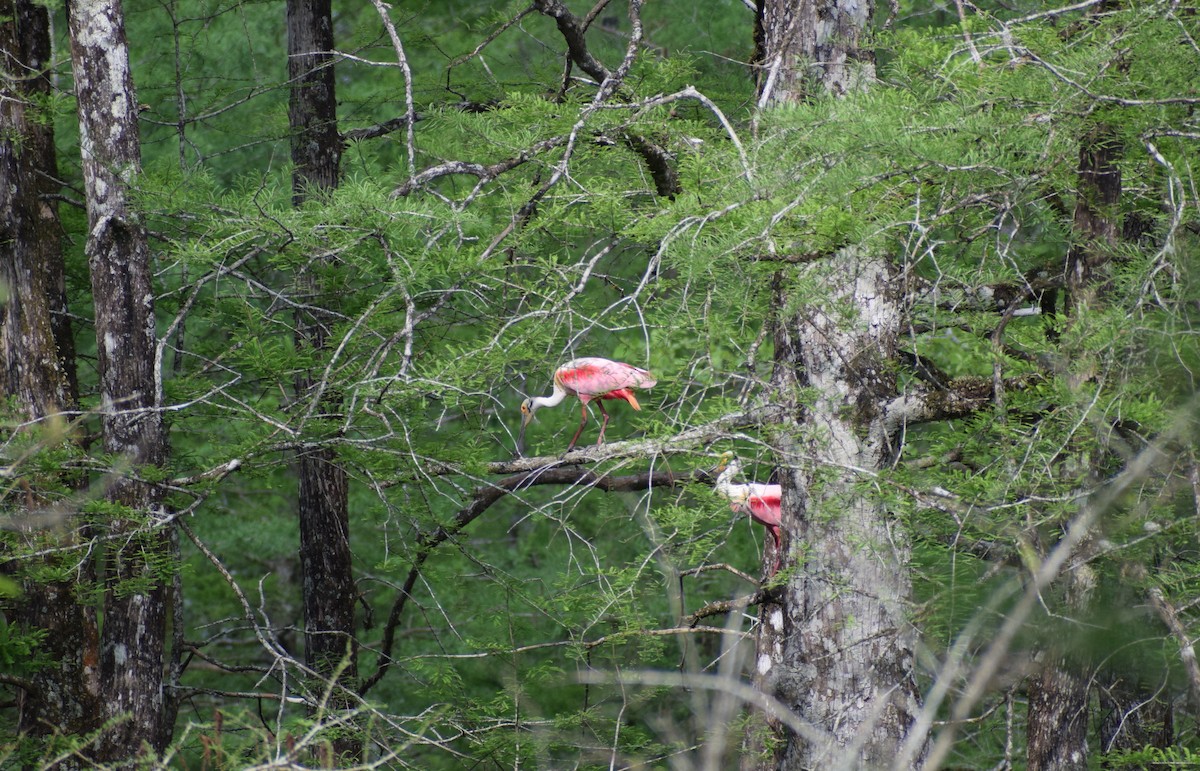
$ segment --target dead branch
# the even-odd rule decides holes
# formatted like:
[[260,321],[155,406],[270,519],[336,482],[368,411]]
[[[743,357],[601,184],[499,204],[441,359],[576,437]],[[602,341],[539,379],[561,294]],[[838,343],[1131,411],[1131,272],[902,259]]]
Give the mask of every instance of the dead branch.
[[605,66],[589,52],[585,38],[585,28],[577,17],[559,0],[534,0],[533,7],[541,14],[554,19],[567,45],[569,58],[573,63],[599,83],[611,78],[611,74]]
[[[783,407],[775,404],[766,404],[725,415],[710,422],[661,439],[646,439],[607,443],[600,446],[578,448],[562,455],[521,458],[490,463],[484,467],[488,474],[507,474],[530,471],[558,466],[574,466],[630,457],[649,458],[690,453],[697,447],[709,445],[717,441],[729,439],[731,432],[771,423],[782,415]],[[463,473],[458,467],[447,465],[433,465],[422,468],[425,474],[442,475]]]
[[414,175],[390,194],[391,198],[405,197],[416,189],[432,181],[448,175],[463,174],[477,177],[481,182],[487,182],[508,171],[528,162],[545,151],[559,147],[568,142],[568,137],[560,136],[540,141],[513,157],[493,164],[487,165],[462,161],[451,161],[432,167]]
[[903,428],[914,424],[968,416],[988,406],[991,402],[992,384],[981,378],[958,378],[945,388],[916,387],[894,399],[887,405],[885,421],[889,434],[894,434]]
[[673,159],[670,153],[662,147],[640,135],[627,132],[624,136],[625,143],[634,152],[642,158],[654,181],[657,194],[672,200],[683,190],[679,177],[672,164]]
[[669,471],[650,471],[617,477],[597,473],[589,469],[565,468],[543,468],[536,470],[515,474],[488,486],[478,488],[471,503],[457,513],[451,523],[419,537],[416,554],[410,571],[390,611],[379,650],[379,663],[375,672],[363,682],[358,693],[363,696],[385,675],[391,664],[391,651],[394,644],[396,628],[425,562],[436,548],[459,533],[481,515],[493,504],[509,493],[538,485],[576,485],[589,486],[608,492],[644,490],[654,487],[671,487],[695,481],[712,483],[711,477],[705,472],[698,470],[680,474]]
[[1187,673],[1193,704],[1200,704],[1200,669],[1192,642],[1174,607],[1167,598],[1159,586],[1152,586],[1148,591],[1148,597],[1152,606],[1179,646],[1181,660]]
[[697,567],[682,571],[679,574],[680,582],[684,578],[716,570],[722,570],[730,573],[752,584],[757,584],[759,580],[727,563],[716,563],[701,565]]
[[745,608],[771,602],[782,603],[783,595],[783,587],[772,587],[768,588],[762,588],[749,595],[731,600],[716,601],[708,604],[683,618],[682,622],[694,628],[700,620],[711,616],[743,611]]

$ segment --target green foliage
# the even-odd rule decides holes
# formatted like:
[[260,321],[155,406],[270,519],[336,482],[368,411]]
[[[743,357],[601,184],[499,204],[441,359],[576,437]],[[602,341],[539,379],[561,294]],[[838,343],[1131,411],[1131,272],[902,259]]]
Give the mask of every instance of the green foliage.
[[1118,769],[1189,769],[1200,768],[1200,755],[1187,747],[1156,747],[1149,746],[1138,749],[1106,753],[1103,758],[1107,767]]
[[4,664],[6,670],[12,672],[28,671],[38,665],[37,650],[46,634],[46,630],[36,629],[26,629],[7,623],[4,619],[0,619],[0,663]]
[[[81,438],[99,431],[83,213],[64,208],[72,312],[85,321],[78,335],[86,417],[56,434],[16,433],[3,445],[5,517],[24,511],[22,479],[45,501],[78,500],[82,528],[152,520],[101,497],[108,471],[167,482],[204,550],[184,542],[186,639],[196,655],[180,682],[188,697],[172,751],[190,767],[235,768],[278,760],[313,761],[339,730],[361,731],[414,767],[663,765],[691,756],[713,730],[676,689],[583,683],[596,673],[715,668],[742,655],[710,632],[678,629],[682,616],[754,590],[727,571],[684,572],[725,562],[751,574],[760,566],[764,532],[699,484],[604,493],[587,485],[529,485],[505,495],[460,529],[463,512],[499,479],[488,465],[512,458],[522,396],[548,393],[554,367],[575,356],[602,355],[651,368],[660,384],[640,395],[641,413],[611,401],[607,439],[670,442],[683,432],[769,399],[775,330],[784,316],[816,307],[847,324],[863,323],[854,308],[833,306],[824,255],[849,246],[889,256],[906,283],[904,350],[928,360],[960,386],[1007,385],[971,415],[906,427],[894,466],[852,489],[893,511],[913,544],[914,622],[936,662],[967,634],[972,662],[1011,609],[1018,589],[1081,508],[1081,486],[1114,477],[1145,452],[1171,454],[1098,518],[1095,607],[1077,615],[1059,591],[1044,592],[1042,610],[1017,639],[1015,655],[1061,640],[1135,680],[1185,690],[1175,645],[1143,607],[1148,588],[1159,585],[1195,628],[1195,503],[1188,480],[1197,367],[1194,181],[1195,22],[1165,16],[1159,3],[1056,15],[995,7],[960,21],[952,10],[905,2],[893,30],[875,30],[880,80],[868,91],[758,113],[746,62],[752,49],[752,16],[739,1],[647,4],[644,50],[612,103],[593,110],[594,86],[576,69],[564,88],[561,39],[550,20],[532,14],[472,52],[526,5],[460,1],[392,9],[412,76],[416,173],[447,163],[517,164],[496,177],[451,172],[393,198],[410,176],[405,130],[346,143],[339,188],[298,208],[291,205],[281,5],[183,0],[127,5],[144,136],[135,205],[154,235],[164,397],[171,428],[171,467],[139,470]],[[384,662],[380,631],[403,596],[387,673],[347,727],[318,722],[297,703],[306,680],[280,652],[302,659],[304,617],[296,545],[294,451],[310,442],[331,448],[350,476],[350,529],[363,622],[360,680]],[[1075,236],[1080,140],[1101,125],[1122,148],[1122,220],[1144,222],[1144,234],[1113,248],[1097,303],[1074,316],[1009,316],[996,340],[998,291],[1036,307],[1026,285],[1061,273]],[[365,129],[405,113],[406,83],[374,6],[337,8],[339,130]],[[688,476],[727,449],[758,462],[745,473],[764,483],[774,462],[770,431],[750,426],[668,454],[613,458],[590,467],[606,479],[651,470]],[[572,399],[528,427],[531,450],[555,457],[578,426],[580,405]],[[992,767],[1004,751],[1001,708],[954,755],[961,767]],[[594,55],[615,69],[628,45],[628,21],[614,5],[587,36]],[[43,107],[56,120],[64,179],[77,180],[77,139],[65,89]],[[647,138],[669,154],[681,191],[661,197],[631,137]],[[144,572],[111,588],[122,596],[170,580],[181,567],[149,549]],[[0,662],[28,664],[39,638],[0,624]],[[77,575],[72,553],[21,568],[20,581],[63,581]],[[707,104],[685,99],[648,107],[640,101],[694,84],[733,122],[741,150]],[[1111,764],[1192,763],[1188,748],[1106,755]],[[325,348],[297,344],[299,314],[321,323]],[[894,362],[900,389],[914,393],[927,383]],[[774,309],[776,276],[787,276],[791,306]],[[261,693],[259,715],[230,693]],[[46,548],[5,534],[5,550]],[[791,396],[808,406],[824,395],[813,386]],[[79,586],[77,592],[97,602],[105,586]],[[580,446],[596,441],[595,409]],[[0,595],[19,585],[0,577]]]

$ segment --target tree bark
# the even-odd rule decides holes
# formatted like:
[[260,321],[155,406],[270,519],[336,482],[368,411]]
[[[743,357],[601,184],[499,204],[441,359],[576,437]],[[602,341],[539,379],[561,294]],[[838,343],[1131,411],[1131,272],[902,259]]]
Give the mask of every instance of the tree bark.
[[1029,687],[1027,766],[1030,771],[1077,769],[1087,769],[1088,681],[1081,673],[1083,669],[1079,662],[1070,661],[1057,654],[1051,659],[1043,662],[1042,671],[1030,680]]
[[[1122,151],[1111,130],[1099,125],[1081,144],[1078,167],[1076,204],[1073,216],[1074,241],[1066,258],[1066,312],[1072,323],[1096,303],[1104,284],[1104,274],[1119,234],[1116,211],[1121,195],[1121,175],[1118,161]],[[1068,657],[1061,644],[1051,644],[1044,658],[1044,670],[1029,683],[1027,764],[1030,769],[1086,769],[1088,752],[1087,733],[1088,686],[1091,680],[1090,663]],[[1090,604],[1094,577],[1089,565],[1082,564],[1063,578],[1067,613],[1083,614]],[[1076,451],[1077,462],[1063,465],[1085,469],[1078,482],[1084,488],[1098,485],[1103,475],[1101,453],[1093,449]],[[1078,358],[1089,353],[1064,349],[1061,356],[1077,370],[1087,371],[1090,367],[1080,367]],[[1085,564],[1088,552],[1096,550],[1091,538],[1081,546],[1078,559]]]
[[[354,635],[356,594],[349,541],[348,478],[333,449],[314,445],[298,455],[299,493],[300,556],[305,627],[305,664],[324,678],[337,678],[340,688],[334,691],[331,707],[347,709],[357,675],[357,641]],[[334,45],[330,0],[289,0],[287,6],[290,94],[289,113],[293,167],[293,204],[300,206],[309,198],[337,188],[342,140],[337,130],[334,71],[331,55]],[[340,411],[340,396],[306,373],[297,378],[297,395],[302,404],[310,398],[317,399],[316,414],[336,416]],[[322,318],[308,310],[297,312],[296,346],[316,351],[325,350],[328,331]],[[344,759],[358,759],[362,747],[353,735],[343,735],[333,741],[333,752]],[[303,273],[296,284],[308,307],[316,307],[320,288],[310,273]]]
[[[791,554],[796,569],[785,591],[783,650],[773,679],[778,696],[798,714],[830,735],[829,746],[815,746],[788,735],[780,767],[800,769],[830,766],[847,747],[858,746],[851,765],[888,766],[894,760],[920,707],[914,672],[914,633],[907,619],[910,586],[907,543],[890,520],[889,512],[861,489],[862,478],[852,469],[886,469],[894,454],[881,409],[895,394],[894,368],[900,313],[892,266],[885,260],[850,248],[811,268],[822,271],[821,284],[827,290],[819,303],[803,306],[779,325],[776,340],[776,381],[794,416],[776,445],[783,459],[783,524],[788,544],[803,544],[803,552]],[[801,388],[815,396],[803,407],[794,400]],[[853,316],[836,314],[836,308],[853,308]]]
[[[896,396],[895,369],[901,312],[895,269],[888,259],[852,246],[796,269],[808,273],[803,284],[823,287],[819,301],[790,296],[785,277],[773,299],[777,315],[774,383],[789,412],[776,442],[783,490],[783,525],[792,575],[784,592],[781,635],[768,630],[772,647],[758,650],[757,674],[785,705],[826,734],[825,742],[809,742],[791,733],[781,735],[776,754],[759,760],[759,768],[891,767],[921,706],[914,673],[914,633],[906,617],[910,593],[907,542],[895,528],[886,508],[871,498],[855,469],[877,470],[888,467],[894,454],[883,407]],[[843,94],[866,87],[874,76],[873,54],[861,45],[874,5],[854,0],[759,0],[756,33],[760,106],[801,101],[821,93]],[[925,754],[922,748],[911,761],[918,765]],[[810,395],[801,403],[801,388]]]
[[94,303],[104,451],[121,459],[110,480],[107,497],[123,508],[106,523],[112,544],[107,553],[100,667],[104,717],[114,722],[99,740],[98,760],[128,765],[145,744],[159,752],[170,738],[172,710],[164,695],[163,682],[168,589],[176,562],[162,509],[163,494],[160,486],[139,480],[139,468],[164,465],[168,455],[167,439],[161,416],[155,366],[155,326],[151,262],[147,233],[128,203],[127,190],[140,168],[137,104],[130,71],[122,8],[117,0],[71,0],[68,4],[72,63],[78,107],[83,174],[89,228],[86,246]]
[[36,100],[49,96],[50,39],[48,11],[28,0],[0,0],[0,66],[14,77],[0,80],[0,252],[4,256],[1,277],[6,294],[0,314],[0,344],[3,348],[5,393],[16,397],[28,419],[39,419],[76,407],[73,345],[66,310],[64,268],[59,235],[57,204],[48,197],[58,186],[50,181],[57,175],[53,128],[48,116],[39,117]]
[[757,0],[755,35],[756,81],[760,107],[773,103],[797,102],[822,94],[841,95],[866,88],[875,77],[874,51],[862,44],[874,10],[874,3],[870,0]]
[[334,42],[330,0],[290,0],[287,4],[288,58],[289,80],[292,84],[289,100],[289,120],[291,131],[291,153],[293,164],[293,203],[299,206],[312,194],[337,188],[342,140],[337,130],[335,85],[332,55]]
[[[0,351],[4,369],[3,390],[21,421],[29,421],[48,447],[70,439],[66,426],[78,401],[70,323],[66,311],[65,278],[57,205],[49,195],[56,192],[56,158],[52,122],[39,114],[38,100],[50,95],[49,69],[51,63],[50,20],[46,8],[25,0],[0,0],[0,70],[13,76],[0,81],[0,290],[6,294],[0,313]],[[56,581],[25,579],[12,616],[22,627],[47,631],[39,650],[51,665],[30,674],[31,690],[18,692],[18,731],[39,737],[57,732],[82,735],[98,728],[100,688],[98,676],[99,642],[95,609],[78,601],[75,588],[95,581],[91,561],[82,561],[71,579]],[[33,551],[70,545],[75,539],[74,523],[30,521],[26,544]],[[36,479],[24,481],[28,495],[19,497],[31,514],[52,505],[53,498],[41,493]],[[36,560],[33,569],[70,567],[51,557]],[[50,483],[59,488],[69,480],[59,479]]]

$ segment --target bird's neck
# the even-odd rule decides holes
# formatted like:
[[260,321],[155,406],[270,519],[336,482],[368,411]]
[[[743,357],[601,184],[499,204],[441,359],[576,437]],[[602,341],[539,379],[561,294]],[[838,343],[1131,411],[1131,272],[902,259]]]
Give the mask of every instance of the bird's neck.
[[548,407],[554,407],[561,403],[566,396],[566,392],[558,383],[554,383],[554,391],[550,396],[538,397],[534,397],[532,401],[535,408]]
[[715,486],[718,492],[728,498],[733,498],[741,491],[737,489],[743,486],[733,484],[732,480],[739,470],[738,464],[731,462],[721,473],[718,477]]

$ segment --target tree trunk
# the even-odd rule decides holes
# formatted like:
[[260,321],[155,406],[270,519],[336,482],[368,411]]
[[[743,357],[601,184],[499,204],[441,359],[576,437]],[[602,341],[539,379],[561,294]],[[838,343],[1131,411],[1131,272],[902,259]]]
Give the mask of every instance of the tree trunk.
[[1123,674],[1102,671],[1098,677],[1098,699],[1100,712],[1098,749],[1102,756],[1109,753],[1140,750],[1146,747],[1167,748],[1175,742],[1174,713],[1170,695],[1158,693],[1139,683],[1130,682]]
[[[783,491],[783,527],[793,573],[784,592],[781,644],[759,652],[758,675],[793,712],[826,734],[820,742],[785,733],[774,758],[760,760],[760,768],[891,767],[920,708],[914,673],[914,635],[905,615],[909,599],[908,548],[884,507],[870,498],[856,469],[878,470],[889,466],[894,452],[884,421],[884,407],[896,394],[894,368],[901,317],[895,270],[886,258],[850,246],[798,270],[814,272],[803,283],[824,288],[818,301],[790,297],[785,278],[776,296],[775,383],[790,413],[777,440]],[[874,75],[873,54],[860,44],[874,9],[871,1],[759,0],[756,34],[760,106],[801,101],[819,93],[843,94],[866,87]],[[800,388],[812,395],[800,404]]]
[[757,0],[755,35],[756,80],[760,107],[775,103],[799,102],[812,96],[828,93],[841,95],[867,87],[874,78],[874,52],[861,44],[874,10],[873,1],[839,0]]
[[0,215],[0,242],[5,295],[0,318],[4,363],[5,393],[16,398],[27,418],[37,419],[75,408],[76,390],[69,320],[65,313],[64,269],[59,236],[57,204],[47,197],[58,187],[48,180],[57,176],[53,128],[48,116],[39,116],[36,100],[49,96],[50,84],[47,73],[50,63],[49,17],[46,9],[27,0],[0,0],[0,64],[15,77],[0,80]]
[[1029,685],[1027,768],[1031,771],[1077,769],[1087,769],[1088,680],[1080,675],[1082,668],[1079,663],[1056,657],[1044,662],[1041,673],[1032,678]]
[[[325,678],[337,677],[343,691],[335,691],[331,707],[346,708],[353,705],[347,694],[357,676],[357,642],[354,636],[356,593],[349,542],[348,489],[347,476],[331,448],[314,446],[299,453],[299,494],[300,556],[305,624],[305,664]],[[293,168],[293,203],[299,207],[309,197],[337,187],[342,140],[337,130],[334,72],[331,55],[334,46],[330,0],[289,0],[287,7],[289,78],[292,83],[289,111]],[[340,397],[306,374],[297,379],[297,395],[302,404],[310,397],[318,400],[317,413],[336,416],[340,411]],[[296,346],[319,351],[325,349],[328,331],[317,314],[301,310],[297,315]],[[344,759],[358,759],[362,747],[356,738],[348,735],[334,740],[333,751]],[[311,273],[304,273],[296,283],[307,307],[316,307],[319,288]],[[313,395],[320,388],[325,392],[320,396]]]
[[[52,122],[39,114],[38,100],[50,94],[48,71],[51,62],[50,25],[48,10],[27,0],[0,0],[0,70],[15,76],[0,80],[0,278],[5,296],[0,313],[0,349],[4,374],[2,391],[23,421],[36,421],[41,440],[49,447],[68,440],[67,423],[78,404],[70,321],[66,313],[65,276],[56,203],[48,196],[56,191],[56,160]],[[95,609],[77,601],[76,589],[93,583],[92,562],[83,560],[71,580],[53,581],[26,579],[12,617],[25,627],[47,631],[39,651],[51,664],[29,676],[33,689],[19,694],[18,730],[27,735],[85,734],[99,727],[98,630]],[[71,545],[75,537],[74,522],[30,520],[27,543],[31,551]],[[15,496],[30,509],[48,508],[54,499],[40,494],[36,478],[26,488],[27,496]],[[34,571],[70,567],[50,556],[30,566]],[[60,487],[66,480],[54,480],[50,483]]]
[[146,231],[128,205],[127,188],[141,166],[136,105],[121,7],[116,0],[69,0],[68,11],[89,232],[86,247],[94,299],[104,450],[119,461],[106,495],[123,509],[112,515],[107,525],[112,545],[106,554],[106,587],[101,642],[100,673],[105,718],[115,721],[99,742],[98,759],[127,765],[144,744],[157,751],[166,746],[172,728],[167,719],[173,712],[165,701],[163,684],[167,594],[175,564],[159,486],[134,479],[140,467],[164,465],[169,451],[161,416],[155,366],[155,326],[151,262]]
[[304,202],[310,193],[316,194],[337,188],[342,141],[337,129],[335,85],[332,53],[334,44],[330,0],[288,0],[287,12],[289,80],[292,84],[289,105],[289,119],[291,131],[291,153],[293,164],[293,203],[298,206]]
[[[861,489],[862,478],[851,469],[881,470],[891,462],[893,450],[883,423],[883,405],[895,395],[894,367],[900,313],[889,262],[847,248],[812,269],[822,271],[821,284],[828,290],[819,303],[804,305],[780,325],[776,340],[776,380],[786,396],[794,422],[786,427],[777,448],[784,459],[810,458],[814,461],[788,460],[781,479],[784,493],[783,523],[790,544],[802,544],[803,552],[792,551],[796,570],[786,589],[783,652],[774,681],[777,693],[796,713],[827,733],[830,741],[823,747],[788,735],[782,768],[812,768],[839,765],[890,766],[920,708],[914,673],[914,636],[906,616],[911,588],[907,565],[908,551],[903,535],[896,531],[886,509]],[[800,388],[813,389],[811,402],[801,407],[793,399]],[[856,317],[839,316],[825,309],[852,308]],[[859,747],[849,759],[839,753],[849,746]]]
[[[1065,269],[1066,311],[1072,323],[1096,303],[1105,283],[1104,275],[1119,233],[1116,210],[1121,194],[1121,173],[1117,164],[1122,152],[1110,129],[1100,126],[1085,138],[1081,146],[1077,176],[1078,186],[1073,220],[1074,242],[1068,252]],[[1044,670],[1029,682],[1027,763],[1030,769],[1086,769],[1088,756],[1087,733],[1088,687],[1091,677],[1087,663],[1068,657],[1060,645],[1051,645],[1044,659]],[[1079,548],[1080,566],[1064,577],[1067,613],[1084,614],[1089,606],[1094,576],[1086,564],[1087,552],[1096,550],[1091,538]],[[1086,469],[1079,482],[1082,487],[1096,487],[1103,476],[1101,451],[1091,448],[1076,452],[1076,461],[1062,466]],[[1061,356],[1078,373],[1092,369],[1078,360],[1089,353],[1064,349]]]

